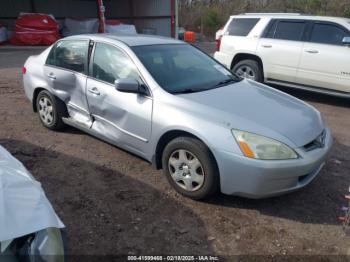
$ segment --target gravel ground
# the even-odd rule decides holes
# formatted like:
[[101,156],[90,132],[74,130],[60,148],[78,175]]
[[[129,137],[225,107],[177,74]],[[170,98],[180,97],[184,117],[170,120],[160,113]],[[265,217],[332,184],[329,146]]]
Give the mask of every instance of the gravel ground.
[[335,143],[327,163],[318,178],[310,185],[301,191],[279,197],[262,200],[251,200],[230,196],[219,195],[206,202],[196,202],[178,195],[168,184],[160,171],[155,170],[146,162],[128,153],[72,128],[67,128],[61,132],[50,131],[41,126],[37,115],[32,112],[30,104],[25,97],[21,84],[20,68],[28,55],[38,53],[40,49],[12,49],[0,47],[0,143],[25,165],[41,183],[55,209],[67,226],[68,246],[69,254],[89,255],[166,254],[189,255],[209,254],[231,258],[235,255],[265,255],[255,260],[286,257],[295,258],[287,255],[299,255],[301,259],[327,259],[346,260],[345,255],[350,255],[350,237],[345,235],[337,218],[341,214],[340,207],[346,203],[343,197],[350,184],[350,101],[322,95],[282,89],[310,103],[323,113],[333,132]]

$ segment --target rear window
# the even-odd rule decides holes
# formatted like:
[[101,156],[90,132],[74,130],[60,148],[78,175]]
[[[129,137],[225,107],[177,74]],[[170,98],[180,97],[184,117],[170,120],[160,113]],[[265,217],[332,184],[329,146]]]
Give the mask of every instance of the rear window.
[[88,41],[82,40],[64,40],[57,43],[52,49],[47,59],[46,64],[70,70],[81,73],[85,73],[87,68]]
[[271,38],[283,40],[300,41],[302,40],[304,31],[306,24],[304,21],[275,21],[272,26],[271,25],[269,29],[265,36],[267,38]]
[[247,36],[250,32],[253,29],[260,19],[256,18],[234,18],[236,19],[232,19],[228,27],[227,31],[229,35],[236,36]]

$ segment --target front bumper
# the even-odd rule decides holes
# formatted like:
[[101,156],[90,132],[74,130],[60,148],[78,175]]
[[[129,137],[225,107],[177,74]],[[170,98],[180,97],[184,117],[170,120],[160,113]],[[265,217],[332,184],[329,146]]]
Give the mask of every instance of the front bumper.
[[252,159],[226,151],[215,150],[216,159],[218,163],[220,174],[220,184],[222,193],[230,195],[236,195],[256,199],[270,197],[279,195],[295,191],[309,184],[319,173],[324,165],[327,155],[332,147],[333,141],[330,129],[326,128],[325,146],[306,153],[303,149],[296,149],[301,158],[293,160],[277,160],[269,161]]

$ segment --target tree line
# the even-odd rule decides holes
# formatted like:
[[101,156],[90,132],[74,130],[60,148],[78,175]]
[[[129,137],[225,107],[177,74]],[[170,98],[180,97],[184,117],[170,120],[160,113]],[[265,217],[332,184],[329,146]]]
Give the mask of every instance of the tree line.
[[350,0],[179,0],[179,24],[186,29],[194,31],[208,37],[212,38],[217,30],[221,28],[226,22],[230,15],[255,12],[275,12],[298,13],[314,15],[329,16],[350,17]]

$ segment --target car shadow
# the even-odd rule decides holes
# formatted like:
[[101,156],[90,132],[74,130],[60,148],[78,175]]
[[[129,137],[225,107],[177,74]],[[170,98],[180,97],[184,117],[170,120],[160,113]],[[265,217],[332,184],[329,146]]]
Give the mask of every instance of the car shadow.
[[350,108],[350,97],[348,98],[340,97],[324,94],[309,91],[287,87],[276,85],[270,85],[273,87],[283,92],[287,93],[300,99],[306,101],[310,102],[314,102],[336,106]]
[[309,224],[341,225],[337,217],[343,214],[341,207],[346,204],[344,196],[348,191],[350,184],[349,180],[350,160],[350,147],[335,141],[334,146],[327,161],[325,166],[319,175],[311,184],[299,191],[277,197],[264,199],[256,200],[224,195],[220,195],[216,198],[209,200],[208,203],[236,209],[246,209],[255,210],[262,214],[274,217],[283,218]]
[[59,216],[65,224],[68,240],[68,253],[75,255],[143,255],[158,254],[189,255],[198,254],[215,255],[209,242],[205,226],[201,218],[190,209],[174,199],[146,184],[105,166],[92,163],[73,156],[67,155],[28,143],[23,141],[7,139],[0,139],[0,143],[25,165],[37,180],[41,182],[46,194]]

